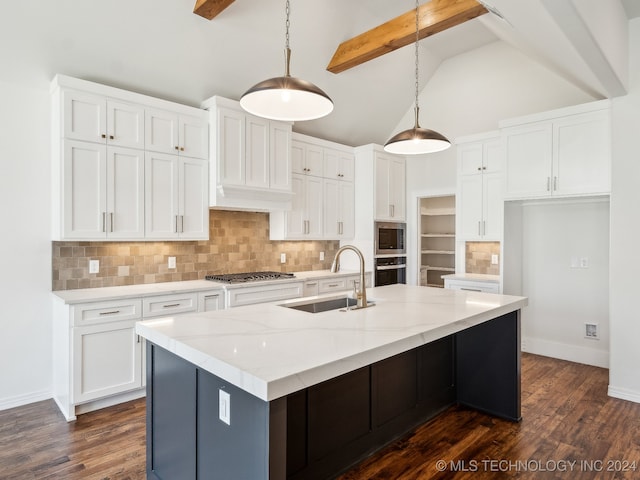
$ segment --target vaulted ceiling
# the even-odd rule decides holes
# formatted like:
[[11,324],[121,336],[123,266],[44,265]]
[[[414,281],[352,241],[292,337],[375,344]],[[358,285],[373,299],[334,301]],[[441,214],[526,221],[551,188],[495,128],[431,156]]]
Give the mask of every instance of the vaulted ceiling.
[[[43,89],[57,72],[197,106],[212,94],[238,99],[247,88],[266,78],[283,75],[284,0],[235,0],[211,22],[193,13],[194,0],[56,0],[32,0],[28,2],[3,2],[0,18],[0,58],[3,64],[0,80]],[[294,130],[350,144],[383,143],[402,116],[413,106],[413,49],[404,47],[338,74],[325,70],[339,44],[414,8],[414,0],[325,0],[318,2],[291,0],[291,74],[314,82],[333,98],[336,110],[326,118],[297,124]],[[622,32],[607,30],[640,15],[640,3],[636,0],[488,0],[481,3],[501,13],[505,21],[489,13],[420,41],[420,74],[423,88],[441,63],[454,56],[499,40],[509,43],[598,99],[624,94],[626,79]]]

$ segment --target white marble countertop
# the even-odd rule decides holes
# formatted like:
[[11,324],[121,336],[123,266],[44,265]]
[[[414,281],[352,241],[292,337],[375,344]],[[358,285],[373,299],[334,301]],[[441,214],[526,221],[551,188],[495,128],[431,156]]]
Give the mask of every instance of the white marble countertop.
[[197,280],[121,286],[54,291],[52,293],[66,304],[74,304],[128,298],[162,295],[192,291],[196,292],[217,289],[229,289],[267,285],[277,283],[286,283],[303,281],[311,279],[327,278],[359,274],[359,271],[347,270],[342,270],[336,273],[332,273],[328,270],[294,272],[295,278],[230,284],[205,280]]
[[479,282],[496,283],[500,283],[500,276],[498,275],[481,274],[465,273],[459,273],[457,274],[450,274],[442,275],[442,278],[446,280],[458,280]]
[[[136,323],[137,334],[265,401],[272,400],[417,347],[526,306],[527,298],[521,297],[404,285],[390,285],[367,289],[368,300],[376,302],[374,307],[344,312],[337,310],[313,314],[279,306],[284,303],[300,303],[300,299],[283,302],[247,306],[233,309],[148,320]],[[331,298],[336,294],[320,296]]]

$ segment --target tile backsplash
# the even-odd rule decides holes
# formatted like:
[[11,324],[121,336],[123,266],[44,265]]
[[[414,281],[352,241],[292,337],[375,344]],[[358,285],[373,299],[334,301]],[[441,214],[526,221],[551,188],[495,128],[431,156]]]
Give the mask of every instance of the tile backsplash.
[[492,255],[497,255],[500,260],[500,242],[466,242],[465,251],[465,269],[466,273],[500,275],[500,264],[491,265],[491,259]]
[[[328,269],[339,246],[339,241],[269,241],[269,213],[210,210],[210,239],[206,241],[120,242],[52,242],[53,253],[52,284],[54,290],[64,290],[203,279],[207,274],[232,273],[269,270],[290,272]],[[96,274],[89,274],[89,260],[99,260],[100,271]],[[176,257],[176,269],[168,269],[168,257]],[[286,253],[286,263],[280,264],[280,253]],[[321,262],[318,257],[322,250],[325,254],[325,260]]]

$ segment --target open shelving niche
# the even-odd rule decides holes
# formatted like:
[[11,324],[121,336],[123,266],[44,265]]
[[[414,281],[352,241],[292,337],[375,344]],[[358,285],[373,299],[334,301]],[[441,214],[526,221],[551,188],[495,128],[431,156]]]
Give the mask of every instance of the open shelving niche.
[[445,196],[420,198],[420,256],[420,286],[444,287],[444,281],[442,275],[455,272],[455,194]]

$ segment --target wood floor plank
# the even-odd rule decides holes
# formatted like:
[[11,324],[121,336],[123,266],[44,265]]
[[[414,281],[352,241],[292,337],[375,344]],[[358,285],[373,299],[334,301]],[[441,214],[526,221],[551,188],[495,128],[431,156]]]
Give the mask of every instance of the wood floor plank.
[[[441,479],[470,480],[507,479],[530,480],[630,480],[640,478],[640,404],[607,397],[608,370],[523,353],[522,364],[522,422],[515,423],[495,418],[461,407],[452,407],[437,418],[421,426],[336,478],[340,480],[422,480]],[[79,416],[75,422],[66,423],[53,401],[40,402],[0,412],[0,480],[145,480],[145,399],[130,402]],[[444,460],[446,468],[442,472],[436,467]],[[571,461],[575,467],[568,470]]]

